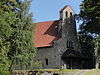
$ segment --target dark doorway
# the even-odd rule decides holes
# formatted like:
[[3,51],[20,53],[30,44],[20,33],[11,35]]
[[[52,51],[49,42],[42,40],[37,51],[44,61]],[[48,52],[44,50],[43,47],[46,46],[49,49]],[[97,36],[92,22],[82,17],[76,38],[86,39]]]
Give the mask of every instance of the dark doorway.
[[66,68],[69,69],[81,69],[82,67],[82,58],[81,54],[77,51],[73,50],[66,50],[62,56],[62,59],[66,65]]

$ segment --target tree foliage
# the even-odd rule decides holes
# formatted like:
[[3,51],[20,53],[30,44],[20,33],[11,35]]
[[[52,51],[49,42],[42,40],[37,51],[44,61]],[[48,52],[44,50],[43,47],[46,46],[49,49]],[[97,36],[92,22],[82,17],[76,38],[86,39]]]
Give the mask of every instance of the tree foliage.
[[31,0],[0,0],[0,75],[8,75],[8,69],[12,70],[12,68],[15,63],[14,61],[19,62],[21,67],[21,69],[23,65],[27,67],[28,69],[28,66],[32,66],[32,64],[34,64],[33,58],[34,58],[36,50],[34,46],[33,40],[34,30],[34,26],[32,16],[32,14],[28,11],[30,6],[29,6],[31,2]]
[[84,0],[81,5],[81,9],[80,14],[81,19],[83,22],[83,23],[80,27],[82,30],[86,32],[86,31],[91,33],[94,34],[92,33],[99,34],[100,32],[100,28],[99,30],[100,26],[100,0]]
[[93,37],[90,35],[84,33],[84,34],[80,32],[79,33],[79,40],[82,48],[82,52],[84,56],[88,58],[92,58],[94,54],[94,44]]
[[96,56],[100,56],[100,34],[95,40],[95,54]]
[[10,62],[8,57],[7,54],[9,52],[10,46],[11,45],[9,41],[8,41],[11,35],[13,30],[12,31],[11,24],[13,24],[15,19],[14,19],[13,15],[16,13],[12,12],[12,9],[10,9],[8,3],[11,4],[9,3],[13,3],[9,1],[11,0],[7,1],[8,0],[0,0],[0,75],[9,75],[9,70],[8,72]]
[[19,9],[17,11],[17,16],[16,23],[13,25],[12,26],[14,30],[11,37],[12,41],[11,39],[11,44],[12,44],[10,52],[8,54],[11,60],[12,60],[11,66],[12,68],[12,63],[16,63],[13,61],[19,62],[20,64],[20,66],[22,70],[24,65],[27,69],[30,65],[31,67],[34,62],[33,63],[33,59],[35,54],[35,50],[36,50],[34,46],[33,39],[34,25],[32,21],[33,21],[32,16],[32,14],[28,12],[29,8],[29,7],[31,0],[26,0],[24,1],[17,1],[18,5],[17,3],[17,8],[15,9]]
[[[88,51],[88,57],[92,57],[93,56],[98,52],[100,51],[97,51],[100,49],[98,48],[99,49],[97,50],[96,51],[97,47],[96,49],[95,47],[97,43],[97,39],[99,39],[97,37],[100,33],[100,28],[99,30],[100,26],[100,0],[83,0],[82,4],[80,6],[81,11],[80,12],[79,17],[81,18],[79,18],[82,22],[82,24],[81,24],[79,29],[81,30],[79,32],[80,42],[82,46],[83,51],[83,53],[84,51],[86,56]],[[94,57],[93,59],[95,60]]]

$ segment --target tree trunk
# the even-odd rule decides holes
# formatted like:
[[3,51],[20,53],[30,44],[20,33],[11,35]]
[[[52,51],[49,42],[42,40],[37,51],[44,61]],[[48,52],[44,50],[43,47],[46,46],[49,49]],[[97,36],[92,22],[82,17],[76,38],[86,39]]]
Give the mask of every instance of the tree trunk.
[[98,68],[99,70],[99,63],[97,61],[95,66],[97,70]]

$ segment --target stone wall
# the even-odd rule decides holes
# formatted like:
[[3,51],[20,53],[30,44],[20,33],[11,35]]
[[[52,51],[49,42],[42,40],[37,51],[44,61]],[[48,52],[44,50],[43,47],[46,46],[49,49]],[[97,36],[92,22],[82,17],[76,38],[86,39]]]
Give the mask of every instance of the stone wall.
[[[60,68],[58,67],[59,63],[58,58],[58,53],[57,55],[58,49],[57,51],[56,47],[49,47],[45,48],[39,48],[37,52],[36,60],[42,62],[42,67],[38,67],[40,68],[44,68],[46,69],[51,68]],[[48,60],[48,64],[46,64],[46,58]]]

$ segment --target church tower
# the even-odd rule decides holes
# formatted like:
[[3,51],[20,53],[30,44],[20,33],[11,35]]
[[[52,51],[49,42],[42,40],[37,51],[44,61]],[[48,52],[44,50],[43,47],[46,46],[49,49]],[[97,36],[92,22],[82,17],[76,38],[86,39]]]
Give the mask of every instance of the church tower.
[[63,38],[66,38],[67,39],[66,43],[67,41],[67,47],[74,47],[74,50],[79,50],[81,53],[80,49],[76,48],[79,47],[78,41],[77,38],[76,23],[75,18],[75,14],[73,10],[70,6],[65,6],[62,10],[61,8],[60,14],[60,18],[59,23],[58,32],[60,35],[59,36]]
[[78,62],[82,63],[81,60],[82,55],[81,54],[81,49],[78,42],[77,35],[76,27],[75,14],[73,10],[70,6],[66,6],[62,9],[61,9],[60,13],[60,17],[58,29],[58,33],[59,37],[61,37],[58,41],[58,46],[59,44],[58,49],[58,53],[60,57],[61,55],[61,59],[59,56],[59,61],[63,61],[58,63],[62,64],[61,65],[65,64],[69,66],[69,68],[81,68],[82,67],[81,63],[80,65],[76,65],[78,64]]

